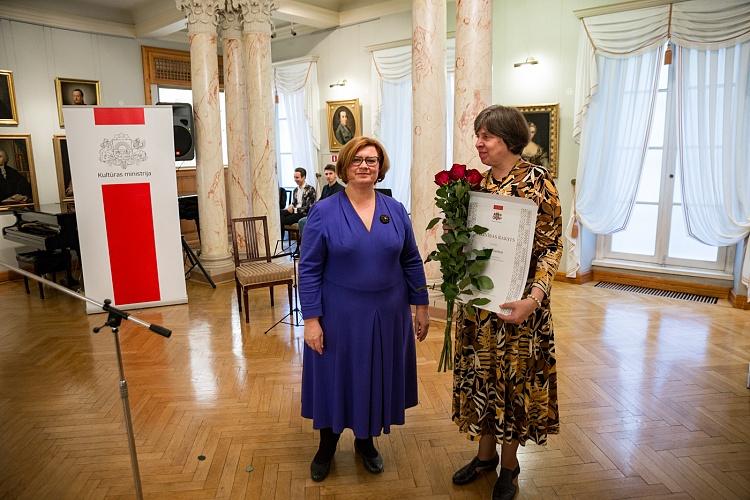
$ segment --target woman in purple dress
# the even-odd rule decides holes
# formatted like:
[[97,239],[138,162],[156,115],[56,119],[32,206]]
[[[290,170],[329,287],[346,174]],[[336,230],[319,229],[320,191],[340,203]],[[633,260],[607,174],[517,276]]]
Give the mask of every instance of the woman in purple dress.
[[[340,434],[346,428],[353,429],[356,449],[369,473],[381,473],[383,461],[371,438],[390,431],[390,426],[404,423],[405,409],[417,405],[416,353],[414,336],[421,341],[427,336],[429,323],[425,274],[407,212],[399,202],[374,190],[376,182],[382,181],[389,167],[388,157],[379,141],[363,136],[349,141],[341,150],[337,164],[337,173],[347,185],[345,190],[318,202],[311,209],[305,229],[299,269],[299,287],[304,323],[305,344],[302,384],[302,417],[313,419],[313,428],[320,430],[320,446],[311,464],[311,479],[321,482],[328,474]],[[410,304],[417,307],[413,326]]]

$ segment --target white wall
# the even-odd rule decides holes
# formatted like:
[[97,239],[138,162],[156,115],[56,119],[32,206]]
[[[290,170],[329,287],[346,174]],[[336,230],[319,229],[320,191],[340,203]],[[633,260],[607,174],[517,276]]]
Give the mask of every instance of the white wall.
[[[0,20],[0,68],[13,71],[19,126],[0,128],[0,134],[30,134],[40,203],[57,203],[59,199],[52,141],[52,135],[65,133],[58,123],[55,88],[55,77],[100,80],[101,104],[112,105],[140,105],[144,104],[143,76],[140,46],[152,41],[146,41],[63,30],[24,23]],[[15,264],[15,245],[0,237],[0,260]],[[15,220],[12,215],[0,215],[0,227],[11,225]]]

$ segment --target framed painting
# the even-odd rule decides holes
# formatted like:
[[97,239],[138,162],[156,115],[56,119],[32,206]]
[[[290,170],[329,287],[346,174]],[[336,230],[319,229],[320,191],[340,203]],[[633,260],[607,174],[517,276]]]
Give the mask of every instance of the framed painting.
[[543,166],[549,170],[553,178],[558,178],[558,163],[559,153],[558,148],[559,140],[559,104],[546,104],[542,105],[515,106],[525,117],[530,129],[531,140],[522,153],[522,157],[531,163]]
[[12,71],[4,70],[0,70],[0,125],[14,126],[18,124],[18,118],[16,106],[13,76]]
[[70,166],[67,145],[66,135],[53,135],[53,145],[58,184],[59,198],[61,203],[74,202]]
[[6,211],[21,208],[30,208],[38,205],[38,198],[31,142],[31,136],[27,134],[19,134],[17,135],[0,135],[0,211]]
[[350,140],[354,137],[362,135],[361,112],[360,104],[358,98],[353,100],[337,101],[327,101],[327,106],[328,114],[327,125],[330,151],[338,151]]
[[100,86],[99,81],[63,78],[58,77],[55,80],[58,114],[60,127],[64,127],[64,123],[62,109],[63,105],[100,105]]

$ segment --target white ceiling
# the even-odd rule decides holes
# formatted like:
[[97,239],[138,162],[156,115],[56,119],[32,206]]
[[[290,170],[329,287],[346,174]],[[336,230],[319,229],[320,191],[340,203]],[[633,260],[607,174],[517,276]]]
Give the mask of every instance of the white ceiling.
[[[186,43],[184,15],[176,8],[175,0],[0,0],[0,18],[4,18],[66,29],[138,38],[165,39]],[[285,38],[289,29],[289,23],[294,23],[296,32],[301,34],[353,24],[411,9],[411,0],[275,0],[276,9],[272,15],[272,19],[279,35],[276,39]]]

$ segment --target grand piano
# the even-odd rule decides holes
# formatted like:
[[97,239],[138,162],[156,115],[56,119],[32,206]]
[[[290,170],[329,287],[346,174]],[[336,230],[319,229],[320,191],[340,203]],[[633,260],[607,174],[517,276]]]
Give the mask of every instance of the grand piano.
[[2,235],[7,240],[22,244],[27,249],[19,249],[19,266],[22,261],[20,257],[33,255],[28,252],[29,247],[34,250],[33,254],[34,259],[39,261],[38,272],[45,269],[43,261],[46,257],[51,262],[60,259],[61,252],[65,261],[65,269],[69,285],[75,284],[71,274],[71,262],[70,253],[73,249],[80,260],[80,250],[75,212],[66,210],[67,206],[58,204],[41,205],[38,210],[32,209],[14,210],[15,223],[2,229]]

